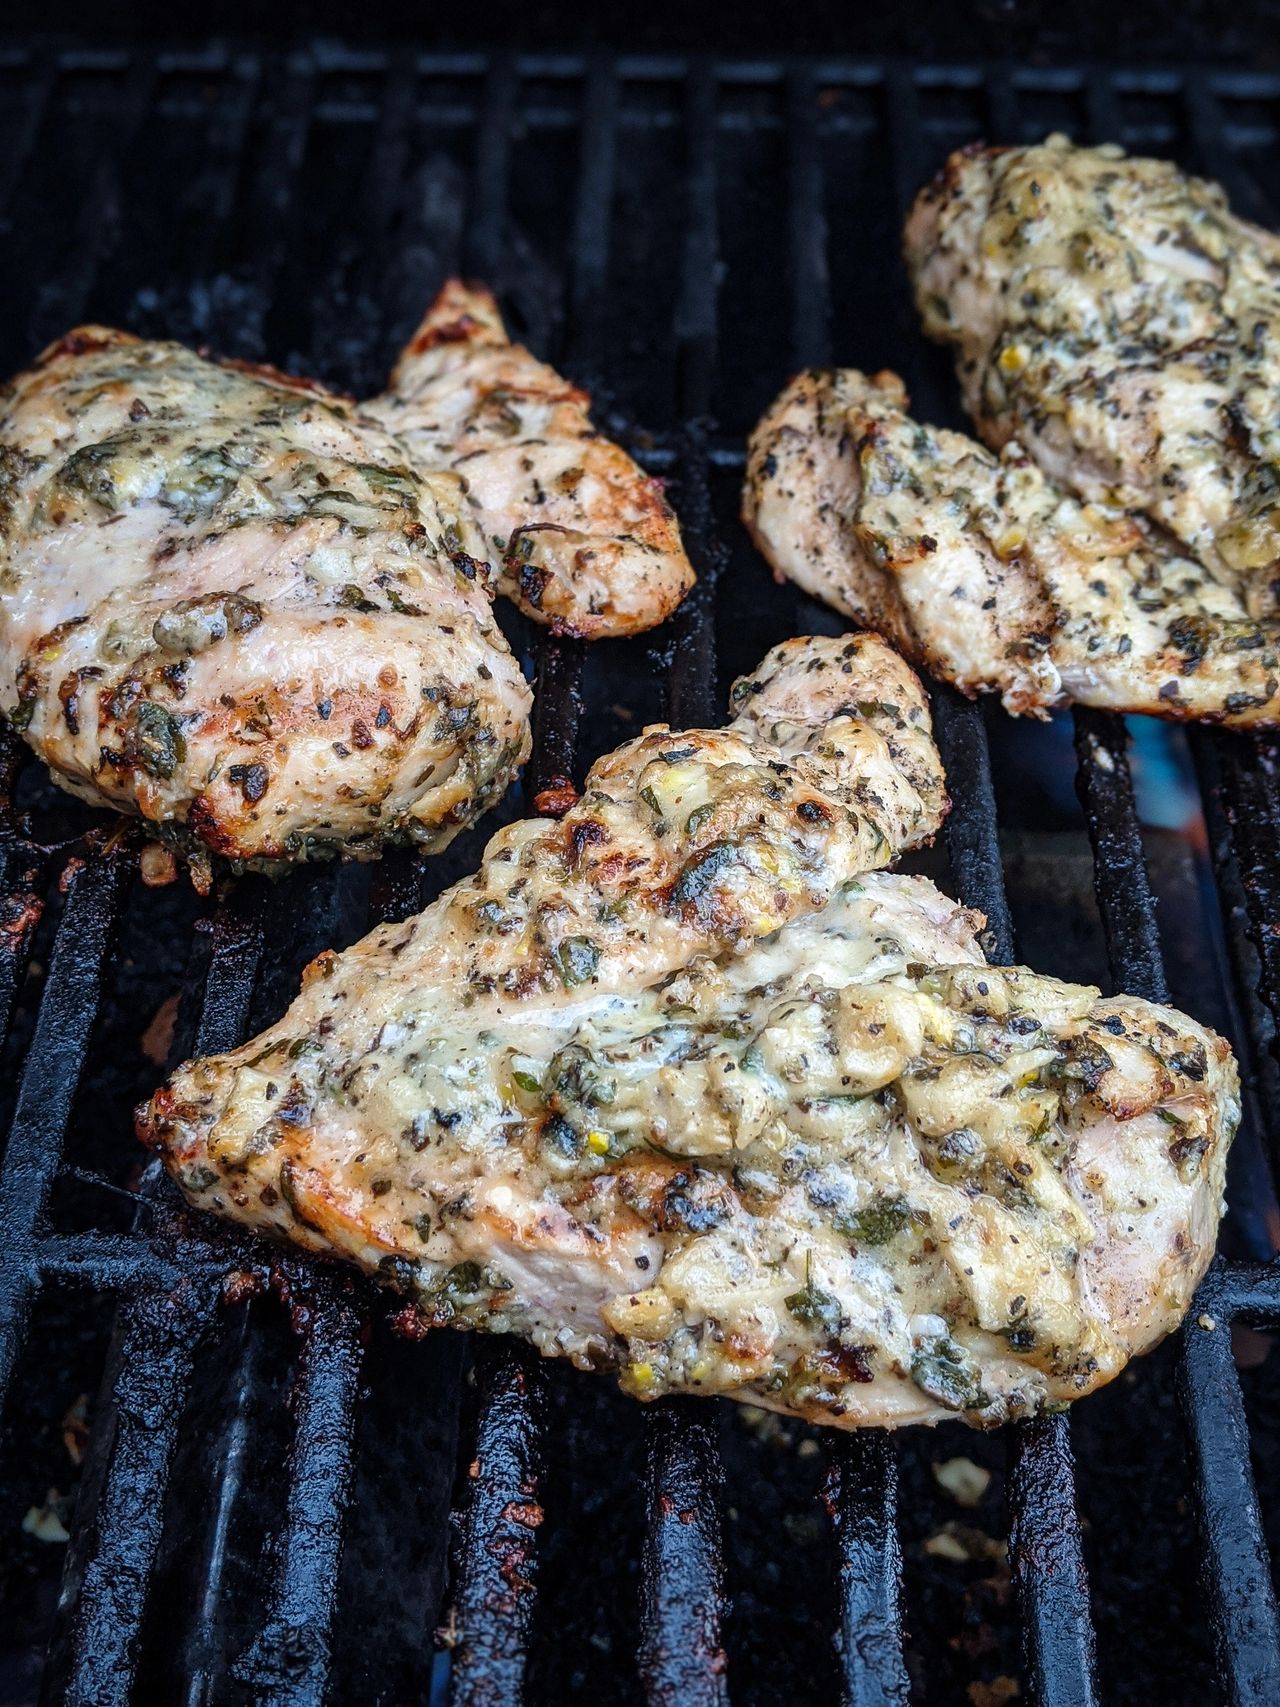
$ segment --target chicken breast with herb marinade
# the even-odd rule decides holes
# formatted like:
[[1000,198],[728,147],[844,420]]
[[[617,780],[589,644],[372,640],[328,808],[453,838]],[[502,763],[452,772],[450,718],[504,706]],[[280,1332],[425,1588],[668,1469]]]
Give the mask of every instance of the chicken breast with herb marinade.
[[990,445],[1018,440],[1052,478],[1089,499],[1144,513],[1260,616],[1280,609],[1280,238],[1234,215],[1221,188],[1158,160],[1127,156],[1118,146],[1077,147],[1058,134],[1037,147],[961,149],[920,194],[906,226],[906,253],[926,333],[954,349],[968,409]]
[[508,337],[494,297],[483,287],[454,280],[445,286],[398,362],[387,394],[369,404],[370,411],[398,436],[416,468],[453,470],[462,477],[499,569],[499,587],[531,618],[566,634],[589,638],[630,634],[653,627],[677,608],[695,578],[660,481],[645,476],[626,451],[594,429],[588,413],[590,396]]
[[967,693],[997,692],[1010,712],[1043,715],[1065,703],[1263,729],[1280,723],[1280,620],[1250,618],[1239,590],[1179,550],[1165,533],[1137,517],[1081,500],[1046,475],[1016,442],[994,454],[963,434],[921,424],[907,413],[907,395],[897,376],[844,369],[802,372],[784,389],[751,435],[742,518],[775,572],[890,640],[906,655]]
[[936,831],[947,803],[923,693],[909,670],[877,639],[789,641],[732,691],[733,721],[719,732],[651,729],[593,766],[580,800],[561,821],[526,820],[494,837],[479,871],[408,923],[382,927],[343,955],[321,955],[283,1020],[237,1052],[185,1065],[139,1114],[139,1128],[193,1202],[311,1251],[347,1259],[406,1295],[409,1321],[514,1332],[584,1368],[608,1368],[640,1399],[675,1391],[724,1394],[841,1427],[961,1418],[983,1426],[1062,1404],[1099,1385],[1178,1324],[1214,1248],[1226,1153],[1238,1114],[1235,1066],[1223,1040],[1171,1009],[986,964],[975,939],[983,923],[923,881],[877,870]]
[[0,409],[0,706],[68,791],[140,816],[200,861],[214,853],[265,864],[329,852],[369,856],[390,838],[439,847],[502,793],[528,751],[529,689],[492,616],[488,549],[456,474],[417,475],[392,436],[346,401],[300,380],[203,359],[182,347],[91,326],[66,337],[9,387]]
[[[588,424],[585,397],[505,339],[491,297],[448,284],[398,366],[392,390],[366,407],[272,369],[206,360],[179,345],[86,326],[58,342],[0,396],[0,707],[69,792],[141,816],[200,865],[213,853],[264,866],[327,852],[368,858],[390,840],[438,848],[500,796],[528,753],[529,690],[491,613],[495,575],[535,618],[581,635],[626,634],[661,622],[693,580],[675,522],[655,483]],[[423,428],[429,368],[436,376],[433,431]]]

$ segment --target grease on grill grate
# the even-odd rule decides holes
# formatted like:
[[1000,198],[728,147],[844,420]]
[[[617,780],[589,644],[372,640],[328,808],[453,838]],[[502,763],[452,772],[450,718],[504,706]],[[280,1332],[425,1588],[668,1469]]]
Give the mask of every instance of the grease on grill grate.
[[[1231,1327],[1280,1325],[1275,1239],[1276,1065],[1268,1046],[1280,997],[1280,779],[1269,743],[1169,731],[1160,751],[1201,782],[1205,832],[1142,834],[1120,721],[1078,712],[1073,754],[1098,903],[1093,910],[1067,723],[1027,731],[940,692],[937,731],[955,797],[943,886],[988,914],[992,949],[1070,976],[1102,976],[1143,995],[1173,997],[1235,1037],[1249,1096],[1221,1262],[1181,1338],[1075,1414],[1078,1485],[1066,1419],[1045,1419],[1002,1435],[822,1438],[801,1426],[680,1400],[642,1412],[604,1388],[503,1345],[396,1341],[383,1304],[353,1280],[263,1252],[183,1212],[153,1171],[121,1212],[140,1169],[125,1111],[158,1075],[137,1038],[182,985],[176,1048],[222,1049],[280,1010],[309,954],[358,935],[369,916],[405,915],[470,867],[488,826],[440,859],[237,882],[204,918],[189,893],[134,884],[135,849],[54,795],[6,749],[0,857],[0,1001],[16,1088],[0,1177],[0,1384],[8,1390],[0,1511],[17,1563],[0,1582],[22,1640],[2,1639],[7,1697],[78,1702],[565,1701],[876,1703],[1095,1700],[1095,1635],[1108,1700],[1202,1702],[1264,1703],[1280,1689],[1276,1612]],[[88,314],[371,389],[446,270],[487,275],[528,341],[592,387],[644,461],[671,481],[701,584],[675,623],[647,640],[584,649],[503,618],[539,685],[527,797],[651,720],[716,721],[722,682],[786,634],[833,619],[768,579],[734,525],[742,437],[789,367],[835,358],[905,368],[925,419],[954,414],[939,358],[922,350],[895,258],[899,212],[948,149],[979,134],[1027,140],[1055,124],[1184,157],[1226,179],[1242,211],[1280,223],[1258,186],[1280,150],[1275,79],[886,67],[388,56],[329,48],[276,60],[233,49],[169,56],[75,53],[0,60],[0,214],[5,230],[3,367]],[[62,1411],[102,1371],[74,1516]],[[23,1511],[58,1476],[68,1546],[19,1534]],[[991,1473],[972,1510],[947,1494],[930,1472],[959,1453]],[[1191,1453],[1188,1477],[1174,1435],[1174,1368]],[[1277,1414],[1270,1364],[1244,1381]],[[1278,1431],[1257,1426],[1252,1448],[1275,1464]],[[1196,888],[1211,859],[1219,898]],[[1200,1591],[1189,1554],[1198,1521]]]

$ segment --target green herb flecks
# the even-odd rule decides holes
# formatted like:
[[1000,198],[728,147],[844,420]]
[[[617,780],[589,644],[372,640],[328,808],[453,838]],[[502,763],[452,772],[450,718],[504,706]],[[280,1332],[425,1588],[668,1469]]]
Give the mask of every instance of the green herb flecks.
[[873,1199],[857,1212],[841,1212],[836,1215],[833,1224],[840,1233],[861,1245],[876,1247],[887,1244],[905,1230],[913,1219],[913,1210],[905,1197],[882,1197]]
[[799,1321],[808,1326],[818,1328],[833,1336],[838,1333],[841,1323],[841,1308],[835,1296],[816,1286],[812,1277],[812,1254],[806,1253],[806,1280],[803,1288],[785,1298],[784,1303],[789,1312]]
[[134,726],[126,740],[125,751],[129,761],[140,766],[153,776],[167,780],[173,776],[178,766],[186,757],[186,741],[176,721],[164,707],[152,701],[144,700],[136,708]]
[[585,937],[576,936],[562,939],[552,952],[552,958],[561,981],[566,988],[576,987],[590,980],[596,972],[600,957],[600,948],[594,941]]
[[918,1388],[945,1408],[956,1411],[981,1409],[989,1403],[989,1398],[982,1386],[977,1368],[958,1345],[948,1337],[940,1337],[924,1344],[912,1357],[911,1378]]
[[714,892],[717,881],[725,870],[740,860],[740,849],[734,842],[723,840],[712,843],[685,863],[671,891],[672,904],[678,907],[689,906],[700,913]]

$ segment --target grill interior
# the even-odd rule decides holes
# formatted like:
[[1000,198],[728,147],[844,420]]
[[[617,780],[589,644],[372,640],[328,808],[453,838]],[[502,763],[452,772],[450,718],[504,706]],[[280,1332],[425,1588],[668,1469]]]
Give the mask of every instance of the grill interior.
[[[0,1382],[5,1392],[0,1701],[409,1702],[899,1703],[1045,1703],[1269,1702],[1280,1692],[1280,1641],[1268,1548],[1280,1515],[1260,1507],[1253,1475],[1280,1467],[1280,1382],[1265,1331],[1280,1324],[1280,1221],[1270,1173],[1280,1120],[1273,1014],[1280,1013],[1280,748],[1268,741],[1136,726],[1133,769],[1123,720],[1086,711],[1031,729],[939,690],[934,708],[955,807],[930,873],[989,918],[992,957],[1180,1002],[1233,1037],[1247,1095],[1220,1258],[1181,1337],[1075,1413],[992,1435],[837,1436],[685,1400],[640,1410],[596,1383],[501,1343],[396,1339],[387,1302],[357,1280],[282,1256],[264,1285],[263,1251],[184,1211],[132,1143],[127,1110],[161,1077],[161,1057],[225,1048],[280,1012],[310,955],[417,907],[472,866],[493,821],[440,857],[229,882],[209,901],[137,884],[135,839],[62,798],[6,748],[0,883],[0,1013],[8,1030],[11,1127],[0,1170]],[[795,366],[832,360],[903,371],[922,417],[960,424],[945,361],[921,343],[896,251],[900,212],[950,148],[977,137],[1030,141],[1054,127],[1175,157],[1226,182],[1240,211],[1280,226],[1280,76],[1236,72],[359,52],[331,45],[275,55],[233,46],[176,52],[56,50],[0,54],[0,367],[9,372],[74,323],[93,317],[374,390],[446,270],[487,278],[525,341],[596,390],[598,413],[671,488],[701,582],[681,614],[653,637],[586,648],[502,619],[538,685],[534,758],[507,815],[558,772],[572,775],[645,722],[718,723],[728,683],[787,633],[837,630],[833,616],[769,578],[734,521],[745,431]],[[21,1532],[25,1509],[76,1480],[60,1419],[81,1390],[92,1422],[65,1548]],[[974,1510],[951,1502],[931,1469],[956,1454],[979,1461],[992,1481]]]

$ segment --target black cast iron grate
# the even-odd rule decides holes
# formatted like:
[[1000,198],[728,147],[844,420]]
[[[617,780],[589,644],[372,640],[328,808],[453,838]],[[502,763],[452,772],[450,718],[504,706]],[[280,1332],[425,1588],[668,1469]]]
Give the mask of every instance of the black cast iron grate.
[[[925,417],[953,414],[942,364],[921,349],[894,254],[900,209],[949,148],[976,135],[1029,140],[1055,125],[1180,156],[1226,180],[1243,212],[1268,217],[1267,179],[1280,165],[1280,78],[1244,73],[441,55],[321,47],[277,57],[238,47],[126,54],[53,47],[0,54],[0,223],[5,241],[3,363],[9,370],[88,313],[372,389],[443,271],[458,267],[493,281],[530,342],[619,404],[638,455],[671,480],[701,584],[670,629],[648,641],[594,650],[511,627],[537,677],[536,747],[525,796],[658,715],[678,725],[717,722],[725,679],[783,636],[832,619],[767,582],[732,527],[744,431],[792,367],[832,358],[903,367]],[[380,1496],[361,1434],[370,1326],[387,1312],[361,1283],[284,1260],[271,1279],[290,1329],[265,1322],[270,1302],[246,1303],[262,1253],[184,1213],[153,1169],[143,1175],[131,1224],[57,1207],[67,1177],[95,1182],[67,1147],[88,1122],[81,1081],[116,967],[114,941],[134,897],[135,842],[57,811],[9,751],[0,853],[0,1013],[22,1059],[0,1179],[0,1388],[8,1388],[44,1299],[102,1295],[120,1300],[43,1677],[45,1701],[312,1702],[351,1698],[333,1670],[355,1514]],[[417,1674],[371,1684],[361,1698],[478,1704],[561,1698],[555,1668],[536,1671],[535,1632],[570,1615],[539,1592],[540,1529],[555,1522],[545,1414],[548,1374],[518,1347],[480,1347],[451,1573],[446,1572],[447,1479],[465,1360],[455,1344],[407,1349],[400,1370],[435,1385],[436,1468],[389,1496],[423,1532],[408,1596]],[[1262,1705],[1280,1694],[1280,1631],[1230,1327],[1280,1327],[1280,1267],[1249,1219],[1207,1281],[1177,1354],[1177,1384],[1189,1438],[1203,1585],[1222,1700]],[[773,1699],[727,1652],[717,1408],[672,1400],[644,1413],[642,1555],[624,1697],[678,1705]],[[476,837],[454,855],[421,867],[400,856],[373,870],[234,882],[197,921],[192,977],[203,997],[179,1022],[178,1049],[228,1047],[282,1006],[299,959],[371,916],[405,914],[468,866]],[[1268,1053],[1280,999],[1280,748],[1204,733],[1166,737],[1199,773],[1250,1104],[1238,1182],[1262,1179],[1277,1136]],[[902,1444],[872,1433],[824,1441],[833,1571],[813,1665],[839,1700],[862,1707],[907,1700],[897,1490]],[[1023,1698],[1068,1707],[1097,1700],[1094,1633],[1067,1419],[1018,1427],[1007,1435],[1010,1562],[1024,1647]],[[1092,845],[1097,902],[1115,986],[1159,999],[1168,989],[1121,720],[1075,715],[1076,785]],[[994,959],[1013,958],[988,725],[999,749],[1009,726],[944,691],[936,696],[938,734],[956,803],[946,834],[953,892],[987,912]],[[238,1527],[261,1457],[275,1463],[266,1550],[247,1568]],[[58,917],[35,1005],[23,987],[44,907]],[[227,1374],[207,1415],[198,1396],[211,1345]],[[433,1631],[440,1622],[451,1665],[432,1668]],[[124,1127],[106,1134],[111,1154],[132,1145]],[[1039,731],[1045,764],[1065,755]]]

